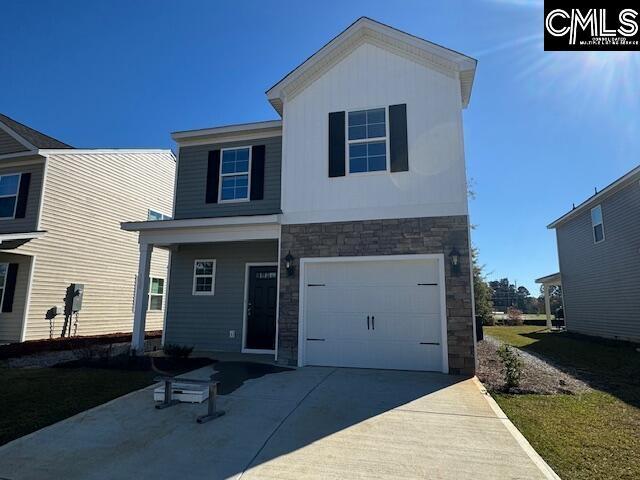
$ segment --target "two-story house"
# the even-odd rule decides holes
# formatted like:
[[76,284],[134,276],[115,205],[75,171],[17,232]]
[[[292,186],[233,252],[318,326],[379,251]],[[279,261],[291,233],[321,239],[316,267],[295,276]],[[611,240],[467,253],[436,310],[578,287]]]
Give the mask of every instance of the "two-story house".
[[640,309],[639,281],[640,261],[640,168],[639,166],[592,196],[550,224],[547,228],[556,230],[557,245],[560,272],[555,274],[556,284],[561,284],[566,328],[570,331],[590,335],[636,342],[640,342],[640,320],[638,316]]
[[[177,132],[172,135],[179,147],[174,219],[160,222],[126,222],[122,229],[139,233],[140,257],[138,278],[147,279],[153,251],[170,250],[170,268],[164,342],[190,345],[200,350],[266,353],[286,364],[425,370],[472,374],[476,368],[466,179],[461,112],[469,102],[477,62],[472,58],[362,17],[265,92],[281,120]],[[136,302],[133,349],[140,349],[145,324],[146,302]],[[148,296],[149,281],[138,283],[137,298]]]
[[[4,343],[74,335],[90,335],[131,331],[133,323],[133,295],[137,269],[137,241],[119,228],[121,218],[155,218],[171,214],[175,174],[175,158],[170,150],[79,150],[41,133],[6,116],[0,115],[0,343]],[[161,329],[164,315],[164,292],[167,268],[167,254],[160,252],[150,270],[152,289],[149,298],[149,329]]]

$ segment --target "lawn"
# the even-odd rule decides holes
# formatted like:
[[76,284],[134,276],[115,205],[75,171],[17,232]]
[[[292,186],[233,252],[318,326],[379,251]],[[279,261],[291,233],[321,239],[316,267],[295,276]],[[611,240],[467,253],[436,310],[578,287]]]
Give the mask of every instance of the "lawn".
[[542,355],[586,381],[594,388],[593,392],[577,395],[510,395],[494,393],[494,397],[504,411],[534,447],[562,478],[581,479],[640,479],[640,355],[633,345],[620,342],[604,341],[567,333],[552,333],[535,326],[516,327],[485,327],[485,333],[529,352]]
[[0,441],[0,445],[36,430],[135,390],[151,385],[155,375],[148,371],[131,371],[85,368],[64,369],[52,368],[34,368],[24,369],[0,367]]

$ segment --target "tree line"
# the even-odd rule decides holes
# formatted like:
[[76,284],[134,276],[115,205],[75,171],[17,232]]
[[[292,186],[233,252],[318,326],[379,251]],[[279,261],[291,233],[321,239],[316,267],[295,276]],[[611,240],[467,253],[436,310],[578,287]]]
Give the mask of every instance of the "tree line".
[[[488,323],[492,318],[492,312],[497,311],[505,312],[510,308],[516,308],[526,314],[545,314],[544,294],[542,285],[537,295],[532,295],[526,287],[518,286],[507,278],[488,281],[483,272],[484,266],[479,264],[478,251],[474,247],[472,251],[475,308],[476,316],[481,317],[484,323]],[[550,308],[552,315],[562,306],[561,293],[561,287],[553,287],[550,292]]]

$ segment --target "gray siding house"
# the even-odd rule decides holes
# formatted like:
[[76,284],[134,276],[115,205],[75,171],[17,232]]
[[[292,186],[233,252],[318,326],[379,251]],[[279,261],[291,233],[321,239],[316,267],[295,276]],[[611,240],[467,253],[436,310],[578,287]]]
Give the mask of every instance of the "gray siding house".
[[[154,216],[171,215],[176,159],[168,150],[80,150],[45,135],[4,115],[0,116],[0,344],[73,335],[90,335],[133,331],[133,296],[137,270],[137,242],[118,227],[122,218],[148,219]],[[148,329],[162,329],[164,314],[164,284],[166,277],[168,254],[160,251],[149,268],[155,291],[148,294],[150,303]],[[70,305],[67,289],[73,283],[76,291],[82,291],[82,305],[65,312],[65,298]]]
[[[164,342],[193,346],[198,350],[266,354],[283,364],[424,370],[471,374],[475,372],[475,348],[465,160],[462,139],[462,110],[469,104],[476,60],[366,18],[362,17],[267,91],[267,98],[281,118],[269,121],[176,132],[172,136],[179,146],[173,220],[124,223],[122,229],[138,233],[139,261],[136,298],[147,298],[149,287],[149,267],[157,253],[170,252]],[[132,349],[139,352],[147,319],[147,302],[136,301]]]
[[605,188],[549,225],[548,228],[556,230],[557,242],[566,326],[568,330],[584,334],[636,342],[640,342],[640,222],[640,166]]

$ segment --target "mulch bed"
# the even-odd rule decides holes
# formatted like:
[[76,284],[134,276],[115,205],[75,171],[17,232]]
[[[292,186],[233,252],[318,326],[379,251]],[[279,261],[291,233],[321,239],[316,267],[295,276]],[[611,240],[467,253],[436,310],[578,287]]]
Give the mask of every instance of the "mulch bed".
[[[132,337],[131,333],[115,333],[110,334],[91,336],[83,336],[37,340],[9,344],[0,346],[0,359],[6,359],[45,352],[84,349],[97,345],[103,345],[130,342]],[[162,331],[151,331],[145,333],[145,339],[156,339],[162,337]]]
[[[576,394],[591,390],[587,384],[571,375],[560,370],[549,362],[514,347],[523,362],[523,368],[520,386],[505,393],[522,394]],[[502,371],[502,363],[497,354],[497,350],[500,346],[500,342],[493,338],[486,336],[484,340],[477,343],[477,349],[478,363],[477,376],[489,391],[505,392],[504,379]]]

